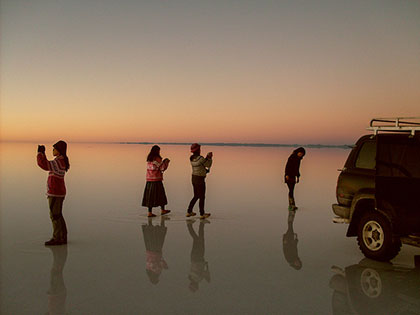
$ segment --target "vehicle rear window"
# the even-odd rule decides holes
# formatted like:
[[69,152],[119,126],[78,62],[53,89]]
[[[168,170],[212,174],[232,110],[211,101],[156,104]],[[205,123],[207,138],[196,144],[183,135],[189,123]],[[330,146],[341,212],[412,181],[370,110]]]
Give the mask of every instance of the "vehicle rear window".
[[373,141],[369,141],[364,143],[363,144],[359,151],[356,161],[355,165],[357,168],[370,169],[375,169],[376,147],[376,143]]

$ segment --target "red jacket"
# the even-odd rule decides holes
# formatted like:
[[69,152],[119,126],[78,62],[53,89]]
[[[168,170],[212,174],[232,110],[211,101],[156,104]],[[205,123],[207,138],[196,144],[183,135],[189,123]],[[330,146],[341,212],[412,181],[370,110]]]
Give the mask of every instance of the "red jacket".
[[39,152],[37,156],[37,160],[38,166],[44,170],[49,171],[49,174],[47,182],[47,195],[53,197],[64,197],[66,194],[66,189],[65,185],[64,178],[66,171],[66,167],[63,156],[57,156],[54,160],[48,161],[44,153]]
[[158,158],[152,162],[147,162],[147,166],[146,181],[163,181],[163,172],[167,169],[168,165],[169,162],[167,160],[163,161],[159,158]]

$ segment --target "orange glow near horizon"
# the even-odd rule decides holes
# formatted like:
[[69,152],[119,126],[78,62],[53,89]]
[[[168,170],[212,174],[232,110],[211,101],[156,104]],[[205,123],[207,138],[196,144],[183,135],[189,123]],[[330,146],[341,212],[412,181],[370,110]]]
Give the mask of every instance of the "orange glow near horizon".
[[1,51],[0,140],[45,142],[60,139],[85,142],[137,141],[148,142],[222,142],[308,144],[349,144],[366,132],[370,119],[375,117],[420,116],[420,66],[418,62],[420,43],[417,39],[420,25],[420,3],[414,2],[403,6],[393,2],[387,10],[374,3],[345,2],[327,6],[308,1],[300,3],[233,4],[228,1],[223,5],[207,3],[168,5],[134,3],[124,0],[117,4],[57,2],[43,2],[27,7],[18,1],[4,0],[0,14],[2,25]]

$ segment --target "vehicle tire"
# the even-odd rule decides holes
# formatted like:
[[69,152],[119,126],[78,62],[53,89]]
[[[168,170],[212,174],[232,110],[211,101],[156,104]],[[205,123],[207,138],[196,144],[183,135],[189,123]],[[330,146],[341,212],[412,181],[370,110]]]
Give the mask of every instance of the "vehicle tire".
[[394,236],[390,222],[386,217],[378,212],[369,211],[363,215],[359,222],[357,238],[359,247],[365,256],[372,259],[382,261],[387,261],[395,257],[398,253],[401,247],[401,242],[399,238]]

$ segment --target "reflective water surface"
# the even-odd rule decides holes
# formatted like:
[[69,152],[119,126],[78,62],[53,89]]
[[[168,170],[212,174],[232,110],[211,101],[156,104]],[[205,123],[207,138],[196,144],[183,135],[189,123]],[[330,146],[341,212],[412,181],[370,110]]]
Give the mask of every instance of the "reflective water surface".
[[[399,255],[389,264],[381,264],[364,259],[354,238],[345,238],[347,226],[332,223],[331,205],[335,200],[337,169],[342,167],[349,151],[340,149],[308,149],[301,167],[301,182],[294,189],[298,211],[288,211],[287,188],[282,181],[284,165],[293,148],[203,147],[203,153],[214,151],[214,163],[207,179],[206,210],[212,214],[208,220],[186,219],[185,214],[187,205],[192,196],[188,146],[161,145],[162,155],[172,160],[163,178],[171,212],[167,218],[158,217],[149,220],[140,204],[145,182],[146,158],[150,145],[69,144],[68,153],[72,167],[66,176],[68,195],[65,200],[63,213],[69,230],[68,245],[48,248],[42,244],[52,236],[45,190],[47,174],[36,166],[36,144],[2,143],[0,153],[1,243],[0,314],[283,314],[419,314],[419,269],[415,268],[415,257],[420,250],[404,245]],[[47,144],[47,156],[52,159],[51,144]]]

